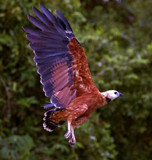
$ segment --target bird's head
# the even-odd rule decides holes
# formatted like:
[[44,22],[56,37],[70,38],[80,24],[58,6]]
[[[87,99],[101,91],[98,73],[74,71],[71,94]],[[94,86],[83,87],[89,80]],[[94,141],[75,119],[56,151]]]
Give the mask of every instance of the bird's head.
[[123,94],[115,90],[108,90],[110,91],[102,92],[100,93],[103,94],[105,96],[108,103],[113,100],[121,96],[123,96]]

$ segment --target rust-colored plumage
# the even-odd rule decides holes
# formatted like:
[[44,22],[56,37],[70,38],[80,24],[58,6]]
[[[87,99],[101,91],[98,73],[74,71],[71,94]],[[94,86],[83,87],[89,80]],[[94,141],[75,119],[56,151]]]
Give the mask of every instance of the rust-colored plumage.
[[45,109],[51,108],[45,114],[44,121],[43,125],[45,130],[52,132],[56,128],[62,124],[66,121],[68,125],[68,130],[66,134],[65,133],[65,138],[69,138],[69,143],[73,146],[76,142],[74,132],[74,128],[86,121],[89,117],[92,112],[98,108],[105,105],[112,100],[122,95],[122,94],[118,92],[113,90],[101,93],[96,87],[92,79],[84,51],[80,44],[75,37],[71,28],[68,22],[64,16],[58,11],[56,11],[57,17],[54,16],[50,11],[40,4],[40,9],[43,11],[41,12],[33,6],[33,10],[35,14],[39,19],[39,20],[29,15],[28,18],[30,22],[36,26],[40,30],[25,27],[23,28],[27,33],[27,38],[30,42],[30,46],[35,54],[34,61],[35,61],[41,78],[41,82],[46,96],[51,98],[50,101],[51,103],[44,106]]
[[[65,121],[67,120],[72,122],[73,121],[77,121],[82,115],[84,116],[88,116],[95,110],[102,105],[106,105],[107,103],[104,96],[103,96],[98,92],[93,94],[91,93],[86,93],[74,99],[67,108],[66,110],[63,110],[55,112],[51,118],[51,120],[55,122],[55,123],[59,123],[61,121]],[[73,118],[70,118],[71,117]]]
[[72,64],[73,71],[74,83],[73,87],[70,89],[76,89],[77,91],[77,96],[80,96],[85,93],[88,92],[88,93],[93,92],[98,92],[98,90],[95,86],[93,81],[91,77],[91,75],[86,58],[85,54],[82,47],[80,46],[75,38],[73,38],[70,40],[69,47],[70,51],[74,60]]
[[[86,58],[85,54],[82,47],[79,45],[76,39],[77,38],[72,38],[70,41],[68,46],[70,54],[72,55],[72,59],[73,59],[72,63],[73,77],[73,85],[69,88],[67,87],[63,90],[68,89],[73,93],[74,91],[75,95],[75,98],[80,96],[86,93],[95,92],[93,93],[99,92],[97,88],[95,86],[93,81],[91,77],[91,75]],[[55,70],[57,68],[54,68],[55,71],[53,75],[57,76],[58,75],[62,73],[63,74],[68,68],[68,66],[65,66],[64,70],[61,73],[59,69]],[[61,96],[63,91],[62,90],[60,91],[55,93],[56,96],[60,98],[59,96]],[[58,84],[57,82],[58,79],[55,80],[54,85]]]

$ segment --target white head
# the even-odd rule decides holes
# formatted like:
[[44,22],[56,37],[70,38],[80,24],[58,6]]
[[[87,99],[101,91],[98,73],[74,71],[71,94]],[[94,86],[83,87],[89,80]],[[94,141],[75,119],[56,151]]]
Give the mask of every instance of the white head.
[[109,102],[121,96],[123,96],[123,94],[115,90],[108,90],[110,91],[102,92],[100,93],[103,94],[106,98],[108,102]]

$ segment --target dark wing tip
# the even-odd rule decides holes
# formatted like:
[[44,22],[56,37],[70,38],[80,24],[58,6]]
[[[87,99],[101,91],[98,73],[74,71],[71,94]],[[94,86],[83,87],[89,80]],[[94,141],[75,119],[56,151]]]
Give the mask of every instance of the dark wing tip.
[[56,10],[57,17],[65,24],[66,28],[66,30],[72,31],[73,32],[71,27],[68,21],[65,17],[60,11]]
[[42,11],[44,10],[48,10],[45,6],[40,3],[39,2],[39,6]]
[[27,17],[30,22],[31,22],[31,19],[34,18],[34,17],[29,14],[28,13]]
[[34,6],[33,5],[32,9],[36,16],[40,14],[40,13],[43,14]]
[[28,13],[27,17],[29,21],[33,24],[33,23],[36,19],[38,22],[38,19],[37,19],[31,15],[29,14]]
[[45,8],[40,2],[39,5],[40,8]]
[[34,6],[33,5],[32,9],[34,13],[38,11],[38,9]]
[[36,7],[34,6],[32,6],[32,10],[36,9]]
[[22,26],[23,31],[27,32],[26,31],[26,27]]
[[55,11],[58,16],[60,14],[64,15],[59,11],[57,10]]
[[31,33],[30,30],[32,30],[28,27],[22,26],[23,31],[27,33]]

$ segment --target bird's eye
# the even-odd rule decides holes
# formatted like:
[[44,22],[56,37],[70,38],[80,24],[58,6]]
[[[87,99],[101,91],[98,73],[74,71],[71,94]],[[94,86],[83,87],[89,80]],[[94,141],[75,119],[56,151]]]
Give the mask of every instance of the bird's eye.
[[117,92],[115,92],[113,93],[117,95]]

